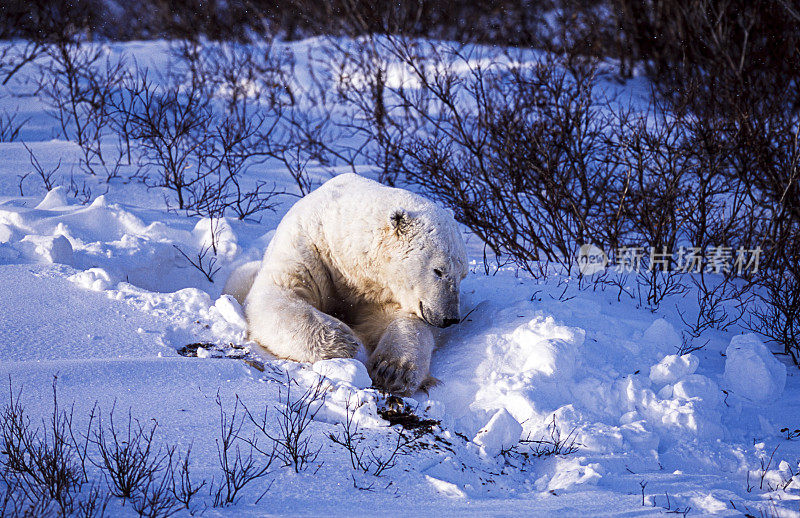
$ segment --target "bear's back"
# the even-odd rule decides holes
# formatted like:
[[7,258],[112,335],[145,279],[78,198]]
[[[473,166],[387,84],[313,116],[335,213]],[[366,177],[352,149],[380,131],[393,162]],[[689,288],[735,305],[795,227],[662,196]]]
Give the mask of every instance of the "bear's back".
[[325,255],[331,255],[338,260],[359,262],[363,256],[376,248],[389,226],[393,214],[400,210],[421,221],[428,230],[427,235],[440,235],[441,246],[464,258],[463,242],[454,219],[449,213],[428,199],[404,189],[389,187],[353,173],[346,173],[332,178],[298,201],[288,212],[279,225],[265,255],[283,263],[285,254],[293,254],[292,250],[298,247],[312,247]]
[[436,204],[421,196],[404,189],[389,187],[375,181],[353,173],[345,173],[337,176],[327,181],[306,197],[313,203],[340,201],[362,213],[367,212],[373,212],[384,214],[393,207],[402,208],[407,210],[428,212],[441,210]]

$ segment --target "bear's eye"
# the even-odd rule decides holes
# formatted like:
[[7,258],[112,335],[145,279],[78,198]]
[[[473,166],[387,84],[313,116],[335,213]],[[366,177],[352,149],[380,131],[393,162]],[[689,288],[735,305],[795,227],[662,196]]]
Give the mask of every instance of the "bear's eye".
[[442,277],[443,273],[442,272],[440,269],[434,268],[436,269],[433,269],[434,274],[438,277]]

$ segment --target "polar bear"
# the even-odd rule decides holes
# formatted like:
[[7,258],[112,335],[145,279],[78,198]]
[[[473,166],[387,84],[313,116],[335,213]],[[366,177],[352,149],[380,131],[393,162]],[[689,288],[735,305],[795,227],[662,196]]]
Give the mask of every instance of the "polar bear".
[[461,280],[467,275],[467,260],[464,242],[451,215],[427,199],[403,189],[391,188],[354,174],[344,174],[331,179],[296,203],[280,222],[261,262],[248,263],[232,273],[224,289],[244,305],[249,337],[280,358],[306,362],[339,357],[352,358],[362,344],[369,355],[368,370],[375,386],[395,393],[410,394],[436,383],[429,370],[434,343],[434,328],[445,328],[460,321],[459,293]]

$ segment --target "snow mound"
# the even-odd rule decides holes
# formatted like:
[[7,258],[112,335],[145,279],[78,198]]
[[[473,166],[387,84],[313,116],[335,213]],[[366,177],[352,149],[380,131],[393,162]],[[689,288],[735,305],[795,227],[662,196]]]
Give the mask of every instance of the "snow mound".
[[507,410],[503,409],[496,412],[485,426],[474,437],[473,442],[479,446],[483,455],[489,457],[495,457],[502,451],[509,449],[518,443],[523,430],[522,426],[519,423]]
[[489,306],[484,306],[473,312],[473,326],[463,326],[435,355],[432,374],[445,383],[431,390],[431,399],[442,401],[447,407],[447,415],[458,421],[472,437],[498,410],[505,409],[520,423],[535,417],[544,419],[547,413],[567,403],[569,382],[575,375],[579,350],[584,340],[584,330],[558,324],[552,315],[515,307],[498,311]]
[[69,277],[68,279],[81,287],[95,291],[102,291],[110,289],[113,283],[110,274],[101,268],[90,268],[90,269],[80,272]]
[[675,383],[685,377],[695,372],[699,364],[699,359],[695,356],[691,354],[681,355],[671,355],[665,356],[658,364],[651,367],[649,378],[654,385],[662,386]]
[[217,254],[230,260],[239,253],[239,248],[236,235],[228,222],[225,218],[217,218],[213,220],[209,218],[201,218],[191,232],[197,241],[198,248],[215,248]]
[[429,475],[425,475],[425,478],[438,493],[450,498],[465,498],[467,495],[455,484],[435,478]]
[[[471,437],[490,454],[507,448],[510,440],[504,433],[511,418],[520,425],[524,436],[547,439],[555,433],[565,437],[573,430],[583,450],[640,457],[642,462],[679,449],[688,442],[722,438],[722,398],[718,385],[709,377],[696,373],[701,361],[694,355],[677,356],[663,353],[681,342],[671,324],[662,319],[654,320],[643,332],[622,326],[610,326],[601,334],[590,335],[590,330],[603,327],[603,314],[576,310],[558,312],[558,319],[548,308],[526,302],[519,302],[503,309],[482,303],[470,316],[471,322],[453,331],[444,345],[434,353],[433,374],[444,383],[431,389],[430,399],[443,405],[439,412],[444,422]],[[643,370],[631,359],[631,343],[641,344],[641,356],[654,358]],[[579,471],[589,475],[574,480],[594,481],[597,477],[583,464]],[[521,436],[514,430],[515,441]]]
[[236,299],[230,295],[222,295],[215,301],[214,308],[225,321],[245,331],[247,326],[243,309]]
[[11,228],[8,225],[0,224],[0,244],[4,244],[9,242],[11,240],[12,236]]
[[712,407],[716,406],[720,395],[720,391],[716,383],[707,377],[701,375],[691,374],[674,385],[672,392],[673,398],[680,400],[689,400],[696,399],[706,405]]
[[665,353],[677,349],[681,344],[681,338],[672,325],[664,319],[660,318],[653,322],[649,328],[644,332],[641,339],[648,349],[655,353]]
[[584,459],[571,459],[562,459],[558,464],[557,468],[553,474],[545,474],[536,481],[536,488],[541,491],[549,491],[564,490],[576,485],[596,485],[602,477],[602,469],[598,463],[581,464]]
[[756,403],[772,402],[782,394],[786,381],[786,366],[778,361],[754,333],[734,336],[727,348],[724,375],[724,381],[726,386],[731,392],[745,400]]
[[336,358],[318,361],[313,364],[313,371],[329,379],[346,383],[356,388],[369,388],[372,384],[371,379],[363,363],[354,359]]
[[[212,223],[207,219],[200,220],[191,231],[177,228],[165,224],[160,216],[150,211],[108,202],[104,195],[98,196],[88,205],[70,204],[62,186],[50,191],[33,209],[23,205],[6,204],[0,206],[0,242],[3,248],[0,258],[4,263],[21,259],[26,262],[67,264],[78,269],[102,268],[113,279],[122,279],[141,288],[161,292],[211,284],[199,270],[189,264],[189,258],[195,258],[201,249],[210,249],[213,235],[217,256],[227,262],[239,254],[241,250],[230,224],[224,218]],[[219,272],[221,278],[226,272]]]
[[39,210],[52,210],[56,208],[62,208],[67,206],[68,204],[66,197],[66,189],[62,186],[58,186],[49,191],[42,200],[35,208]]
[[28,257],[48,263],[56,263],[70,265],[74,263],[73,249],[72,244],[64,235],[48,236],[28,235],[23,238],[20,243],[23,251]]

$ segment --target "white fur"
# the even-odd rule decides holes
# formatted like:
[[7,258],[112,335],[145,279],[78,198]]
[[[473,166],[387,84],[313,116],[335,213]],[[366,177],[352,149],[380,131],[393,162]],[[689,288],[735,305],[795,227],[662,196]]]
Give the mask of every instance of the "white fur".
[[239,303],[243,305],[246,297],[261,266],[261,261],[252,261],[240,266],[235,270],[231,274],[228,278],[223,289],[223,293],[232,295]]
[[368,369],[377,386],[400,393],[411,393],[431,382],[429,375],[430,358],[434,345],[433,327],[455,322],[459,317],[459,284],[467,272],[465,247],[452,216],[425,198],[402,189],[390,188],[354,174],[344,174],[330,180],[295,204],[281,221],[258,269],[250,263],[233,272],[224,290],[244,302],[250,337],[279,357],[309,362],[336,357],[352,357],[360,344],[365,345],[370,356]]

